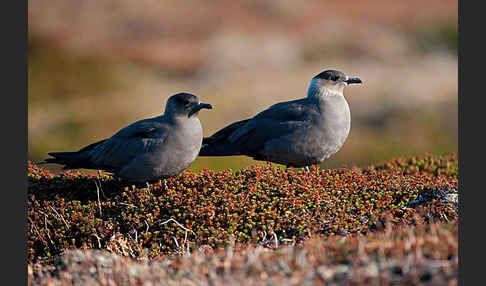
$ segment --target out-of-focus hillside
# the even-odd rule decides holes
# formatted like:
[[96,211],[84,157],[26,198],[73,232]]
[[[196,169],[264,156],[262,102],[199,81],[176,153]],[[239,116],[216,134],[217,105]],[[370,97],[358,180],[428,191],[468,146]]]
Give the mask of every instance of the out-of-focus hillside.
[[[73,150],[111,135],[126,124],[161,113],[169,96],[180,91],[194,92],[203,100],[214,105],[216,109],[200,113],[205,134],[209,135],[229,123],[252,115],[276,102],[305,96],[309,79],[322,70],[332,68],[361,78],[365,85],[348,87],[346,91],[352,114],[351,134],[340,152],[322,165],[329,167],[366,163],[424,152],[449,153],[457,150],[457,1],[354,1],[348,2],[306,1],[305,5],[294,1],[240,1],[222,2],[200,1],[95,1],[53,0],[47,5],[39,1],[29,1],[29,159],[37,161],[46,157],[48,152]],[[225,158],[199,158],[190,168],[237,168],[250,164],[252,160],[242,157]]]

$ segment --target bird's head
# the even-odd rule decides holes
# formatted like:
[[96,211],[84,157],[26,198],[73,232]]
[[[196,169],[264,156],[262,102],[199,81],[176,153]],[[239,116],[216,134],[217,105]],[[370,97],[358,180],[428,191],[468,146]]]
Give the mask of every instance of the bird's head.
[[351,78],[346,75],[342,72],[335,70],[325,70],[312,78],[309,88],[308,92],[308,96],[318,96],[339,95],[343,95],[344,88],[350,84],[361,84],[362,80],[356,77]]
[[194,95],[187,93],[180,93],[173,95],[168,99],[165,110],[166,114],[178,117],[188,117],[197,116],[198,112],[202,109],[213,109],[212,105],[200,102],[198,97]]

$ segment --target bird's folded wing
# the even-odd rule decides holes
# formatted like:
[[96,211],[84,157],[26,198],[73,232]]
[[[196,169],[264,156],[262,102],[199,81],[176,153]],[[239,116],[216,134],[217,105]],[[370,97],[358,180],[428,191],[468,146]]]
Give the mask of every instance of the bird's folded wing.
[[133,138],[142,137],[140,138],[150,137],[154,131],[168,129],[168,124],[160,121],[155,118],[146,119],[135,122],[125,127],[120,130],[115,134],[114,134],[112,138]]
[[137,156],[150,152],[158,148],[162,148],[170,129],[168,125],[160,122],[143,120],[132,124],[122,129],[112,137],[106,140],[92,149],[87,151],[87,155],[91,164],[102,166],[109,166],[114,169],[120,168],[131,161]]
[[320,116],[316,106],[311,104],[304,100],[293,100],[295,101],[284,102],[276,104],[263,111],[258,114],[232,133],[228,138],[229,142],[233,143],[241,140],[253,133],[257,129],[264,134],[257,135],[263,140],[266,136],[269,139],[282,136],[289,132],[292,132],[296,126],[304,126],[309,124],[313,117]]
[[212,135],[208,137],[203,138],[203,145],[209,144],[220,141],[224,140],[229,136],[236,130],[241,127],[245,125],[250,119],[245,119],[247,120],[243,120],[236,122],[235,122],[223,128]]

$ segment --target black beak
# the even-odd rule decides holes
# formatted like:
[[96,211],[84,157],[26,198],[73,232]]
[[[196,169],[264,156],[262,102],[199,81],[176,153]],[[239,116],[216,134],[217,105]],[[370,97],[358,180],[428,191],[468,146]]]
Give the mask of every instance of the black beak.
[[210,104],[202,103],[200,103],[194,107],[190,113],[189,116],[193,116],[192,115],[197,113],[198,112],[202,109],[213,109],[212,105]]
[[199,103],[197,107],[199,109],[197,110],[204,109],[213,109],[213,108],[211,104],[203,103]]
[[361,84],[362,82],[360,78],[348,78],[350,79],[346,80],[346,82],[348,85],[351,84],[357,84],[357,83]]

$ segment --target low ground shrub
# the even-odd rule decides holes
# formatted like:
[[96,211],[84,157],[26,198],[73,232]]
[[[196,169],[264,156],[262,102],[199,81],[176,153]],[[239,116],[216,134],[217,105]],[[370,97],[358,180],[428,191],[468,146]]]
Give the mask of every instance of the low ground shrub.
[[430,221],[449,221],[457,218],[457,155],[437,156],[426,154],[406,159],[402,158],[361,169],[356,168],[324,169],[313,166],[309,172],[297,169],[282,169],[270,164],[262,164],[235,171],[227,170],[216,172],[206,169],[196,173],[187,171],[180,175],[152,185],[150,189],[130,185],[109,176],[88,175],[78,171],[55,175],[29,162],[28,167],[28,258],[30,263],[52,263],[56,257],[69,249],[102,249],[117,254],[134,258],[145,257],[150,258],[177,253],[186,253],[205,246],[211,249],[238,244],[256,244],[270,241],[297,244],[315,235],[334,236],[344,236],[352,234],[366,234],[385,227],[385,220],[397,225],[421,224]]

